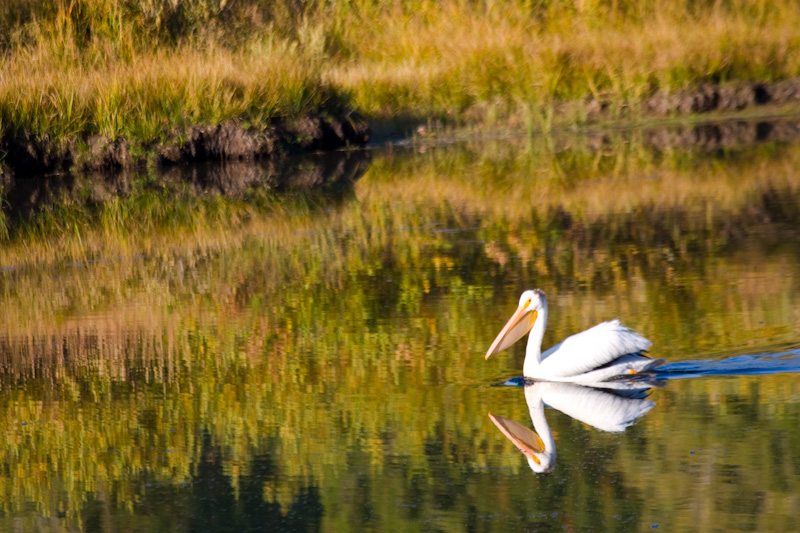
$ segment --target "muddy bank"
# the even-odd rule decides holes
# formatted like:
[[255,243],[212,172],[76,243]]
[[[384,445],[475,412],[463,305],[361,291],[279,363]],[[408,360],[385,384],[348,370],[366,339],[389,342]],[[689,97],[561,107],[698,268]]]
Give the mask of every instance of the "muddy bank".
[[[196,126],[181,134],[174,134],[157,143],[138,143],[122,139],[113,140],[98,136],[87,139],[53,142],[46,136],[40,140],[30,136],[0,139],[0,180],[7,181],[15,176],[40,175],[57,172],[119,171],[154,166],[159,169],[208,161],[246,161],[277,160],[293,154],[333,150],[348,146],[362,146],[371,140],[371,129],[365,120],[352,112],[330,118],[315,114],[289,121],[279,121],[263,128],[248,127],[234,120],[215,126]],[[566,117],[583,116],[587,123],[613,124],[617,120],[675,117],[708,113],[726,113],[767,106],[800,109],[800,78],[771,83],[705,84],[690,90],[674,92],[658,92],[633,105],[617,108],[608,100],[593,98],[561,104],[556,109],[557,114]],[[691,146],[708,148],[773,140],[797,139],[797,126],[775,127],[765,122],[740,121],[735,122],[650,130],[651,145],[684,147]],[[427,138],[428,132],[421,126],[416,134]]]
[[278,160],[292,154],[334,150],[348,146],[363,146],[370,140],[370,128],[364,120],[353,114],[341,115],[331,118],[313,114],[294,120],[276,122],[264,128],[246,127],[234,120],[215,126],[195,126],[184,135],[173,134],[161,143],[135,143],[122,139],[113,140],[98,136],[87,139],[52,143],[48,137],[39,140],[29,136],[19,138],[5,138],[0,140],[0,176],[7,181],[17,175],[38,175],[62,171],[78,170],[82,172],[132,169],[153,164],[160,168],[209,161],[236,161]]
[[[759,82],[742,82],[723,85],[711,84],[702,84],[690,90],[668,92],[659,91],[643,99],[639,106],[629,106],[628,113],[637,112],[646,117],[658,118],[715,112],[734,112],[758,106],[781,106],[800,105],[800,77],[771,83]],[[562,112],[574,112],[583,107],[588,120],[600,120],[626,114],[626,110],[615,109],[611,100],[592,97],[583,102],[571,102],[560,107]]]

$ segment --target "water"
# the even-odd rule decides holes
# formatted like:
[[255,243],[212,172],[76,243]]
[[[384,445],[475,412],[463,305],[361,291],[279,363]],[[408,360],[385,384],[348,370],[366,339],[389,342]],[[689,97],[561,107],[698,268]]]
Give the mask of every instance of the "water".
[[[79,193],[48,211],[51,226],[26,222],[0,253],[3,270],[0,341],[0,421],[6,435],[0,447],[0,529],[11,531],[255,531],[548,530],[782,531],[794,529],[800,482],[800,327],[800,146],[784,142],[708,150],[651,146],[633,131],[600,143],[578,138],[549,143],[512,139],[375,153],[335,189],[274,202],[243,186],[227,198],[205,190],[176,207],[134,187],[128,202],[109,208],[86,208]],[[551,302],[545,345],[615,316],[653,341],[652,356],[668,359],[654,387],[627,401],[640,402],[614,423],[606,391],[589,403],[607,418],[605,426],[563,394],[541,409],[557,451],[551,473],[536,474],[487,413],[533,428],[525,388],[508,380],[521,376],[523,343],[484,362],[484,352],[514,309],[523,288],[543,287]]]

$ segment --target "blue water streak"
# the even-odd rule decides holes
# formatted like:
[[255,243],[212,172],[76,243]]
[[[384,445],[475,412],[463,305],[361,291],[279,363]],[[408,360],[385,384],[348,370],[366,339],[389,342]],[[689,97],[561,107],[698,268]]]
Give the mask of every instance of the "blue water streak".
[[796,349],[784,352],[740,355],[721,360],[706,360],[684,361],[668,363],[657,368],[655,372],[658,379],[677,379],[710,376],[725,376],[758,375],[794,372],[800,372],[800,347]]

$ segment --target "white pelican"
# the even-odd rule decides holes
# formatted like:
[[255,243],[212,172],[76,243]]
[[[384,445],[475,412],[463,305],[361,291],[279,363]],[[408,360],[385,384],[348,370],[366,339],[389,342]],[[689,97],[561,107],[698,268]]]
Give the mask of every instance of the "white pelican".
[[594,383],[648,371],[663,363],[664,359],[652,359],[642,355],[653,343],[615,320],[601,323],[583,332],[573,335],[542,353],[541,345],[547,321],[548,305],[545,293],[539,289],[522,292],[517,310],[502,329],[486,353],[485,360],[508,347],[530,331],[523,370],[524,377],[542,380]]
[[537,381],[528,383],[525,387],[525,396],[535,431],[512,420],[489,413],[489,417],[498,428],[525,456],[531,469],[537,473],[550,472],[555,468],[556,454],[554,437],[545,416],[544,406],[546,405],[562,412],[573,418],[604,431],[620,433],[655,406],[654,402],[643,398],[650,387],[648,384],[620,382],[619,392],[610,392],[575,384]]

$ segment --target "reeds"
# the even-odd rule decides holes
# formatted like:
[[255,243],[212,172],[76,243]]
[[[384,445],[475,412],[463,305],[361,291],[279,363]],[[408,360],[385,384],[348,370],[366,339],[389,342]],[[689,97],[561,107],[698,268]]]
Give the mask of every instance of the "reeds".
[[292,117],[321,108],[334,97],[334,90],[320,80],[320,63],[289,43],[264,41],[250,43],[246,53],[239,54],[232,50],[211,45],[204,50],[181,47],[138,55],[126,61],[107,60],[99,64],[87,64],[80,58],[55,65],[56,57],[41,49],[19,51],[11,56],[0,79],[0,118],[4,131],[16,136],[25,133],[57,139],[84,138],[93,135],[102,135],[111,139],[121,137],[144,141],[162,141],[169,135],[182,133],[193,124],[215,124],[230,119],[239,119],[258,126],[275,117]]
[[701,4],[690,1],[537,3],[515,0],[499,3],[416,0],[386,4],[381,2],[329,3],[191,1],[63,0],[39,3],[25,0],[9,0],[0,10],[0,48],[5,56],[0,72],[0,133],[70,139],[99,134],[111,138],[122,136],[146,142],[157,141],[197,123],[216,123],[233,118],[257,125],[278,116],[294,116],[326,107],[354,107],[375,119],[441,119],[450,123],[508,122],[546,128],[554,121],[579,122],[585,119],[579,107],[570,116],[552,115],[557,103],[593,97],[610,103],[615,116],[635,115],[641,99],[657,90],[672,91],[705,82],[768,81],[800,75],[800,5],[788,0]]
[[[547,119],[546,110],[561,101],[593,97],[608,101],[618,110],[636,105],[655,90],[675,90],[706,82],[726,82],[740,80],[770,80],[798,75],[800,62],[792,52],[800,43],[800,33],[795,28],[800,18],[800,8],[788,2],[773,3],[767,8],[752,2],[698,6],[690,2],[620,2],[548,3],[548,7],[521,2],[489,4],[419,2],[418,7],[380,19],[380,24],[350,24],[346,41],[353,44],[352,60],[327,71],[336,84],[351,89],[356,106],[370,113],[388,117],[410,112],[458,120],[502,118],[533,112],[540,121]],[[356,38],[355,31],[368,33]],[[579,121],[580,116],[565,118]]]

